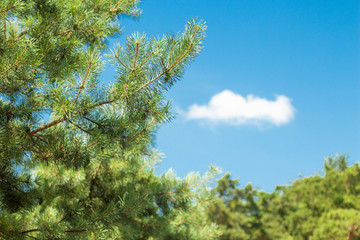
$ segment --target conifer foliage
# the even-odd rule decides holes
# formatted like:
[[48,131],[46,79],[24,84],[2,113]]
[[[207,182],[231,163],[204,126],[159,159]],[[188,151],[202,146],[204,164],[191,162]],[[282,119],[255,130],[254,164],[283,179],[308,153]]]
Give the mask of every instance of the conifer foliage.
[[[162,157],[151,146],[155,130],[161,124],[171,119],[170,104],[163,97],[163,93],[182,77],[185,68],[201,51],[205,28],[204,24],[189,20],[183,33],[150,39],[140,33],[127,37],[127,41],[109,52],[106,39],[120,33],[117,17],[123,15],[135,18],[140,13],[136,0],[3,0],[0,4],[0,209],[0,239],[212,239],[218,235],[215,224],[206,225],[203,208],[211,197],[205,187],[205,181],[215,174],[216,169],[212,167],[205,177],[192,174],[183,179],[178,179],[171,172],[158,176],[154,174],[154,166]],[[116,79],[107,87],[98,79],[104,64],[103,56],[106,51],[117,71]]]

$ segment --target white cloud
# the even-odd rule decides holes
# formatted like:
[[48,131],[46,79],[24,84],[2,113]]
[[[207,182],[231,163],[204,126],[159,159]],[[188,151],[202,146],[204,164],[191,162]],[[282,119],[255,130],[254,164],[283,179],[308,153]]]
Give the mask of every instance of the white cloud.
[[192,105],[186,115],[188,119],[197,119],[208,120],[215,123],[224,123],[234,125],[253,124],[257,125],[267,123],[273,124],[279,126],[290,122],[294,117],[295,108],[293,107],[289,98],[283,95],[277,95],[274,101],[252,95],[248,95],[244,97],[229,90],[225,90],[213,96],[208,104],[200,106],[196,104]]

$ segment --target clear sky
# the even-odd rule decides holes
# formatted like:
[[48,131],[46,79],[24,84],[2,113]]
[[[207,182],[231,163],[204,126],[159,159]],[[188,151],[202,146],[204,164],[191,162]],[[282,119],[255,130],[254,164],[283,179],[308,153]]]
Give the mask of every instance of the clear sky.
[[300,1],[282,0],[145,0],[139,6],[144,12],[139,20],[120,19],[127,35],[136,31],[145,32],[150,36],[182,31],[188,19],[195,18],[206,21],[208,28],[203,52],[188,68],[183,79],[172,88],[167,95],[173,101],[173,111],[178,113],[177,119],[161,127],[157,133],[156,147],[167,156],[160,165],[159,172],[172,168],[182,177],[191,171],[205,172],[210,164],[215,164],[239,179],[242,184],[250,183],[263,190],[272,191],[276,185],[288,184],[300,174],[307,176],[321,171],[324,157],[337,153],[348,154],[350,163],[360,160],[360,0],[304,0]]

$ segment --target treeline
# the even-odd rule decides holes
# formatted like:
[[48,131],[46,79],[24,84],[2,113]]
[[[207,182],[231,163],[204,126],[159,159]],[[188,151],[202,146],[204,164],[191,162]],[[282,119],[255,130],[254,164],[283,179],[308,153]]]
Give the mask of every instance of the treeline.
[[273,193],[268,193],[254,189],[250,183],[243,188],[239,188],[239,181],[231,178],[230,174],[226,174],[218,183],[216,190],[217,197],[207,211],[208,216],[210,221],[219,225],[223,233],[220,239],[229,240],[269,240],[273,239],[292,240],[321,240],[338,239],[355,240],[360,239],[360,233],[357,229],[360,223],[360,168],[358,162],[351,166],[347,166],[347,160],[344,155],[330,157],[325,160],[324,167],[324,175],[318,175],[298,179],[288,186],[278,186]]

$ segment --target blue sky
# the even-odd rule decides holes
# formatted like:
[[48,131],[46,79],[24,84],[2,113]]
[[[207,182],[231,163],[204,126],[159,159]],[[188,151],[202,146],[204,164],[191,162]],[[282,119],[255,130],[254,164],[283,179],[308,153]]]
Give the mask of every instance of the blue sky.
[[[187,70],[184,78],[171,89],[166,96],[173,101],[173,111],[178,113],[177,119],[161,127],[157,133],[156,147],[167,156],[160,165],[158,172],[173,168],[179,176],[184,176],[191,171],[205,172],[210,164],[220,166],[224,172],[228,171],[243,184],[250,182],[264,191],[272,191],[276,185],[288,184],[300,174],[307,176],[321,171],[324,157],[337,153],[348,153],[350,164],[360,159],[360,1],[342,0],[306,0],[300,1],[276,0],[225,0],[221,1],[209,0],[145,0],[139,6],[144,12],[139,20],[120,19],[127,35],[136,31],[145,32],[150,36],[182,31],[188,19],[195,18],[206,21],[208,28],[203,52]],[[195,103],[203,113],[190,119],[190,110]],[[218,98],[209,105],[209,101],[217,94]],[[284,101],[280,102],[277,96],[283,96]],[[239,104],[228,105],[238,100]],[[258,104],[254,104],[254,99],[259,100]]]

